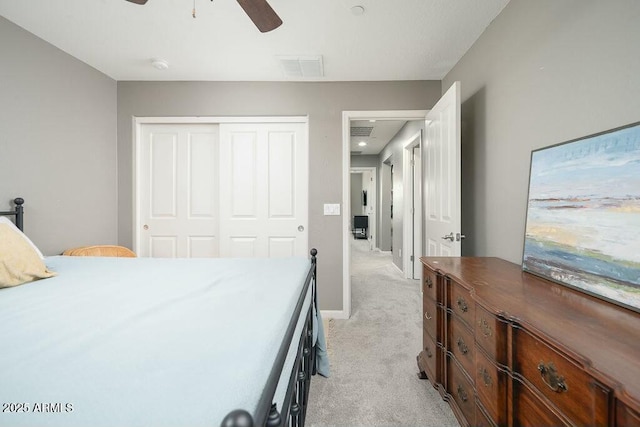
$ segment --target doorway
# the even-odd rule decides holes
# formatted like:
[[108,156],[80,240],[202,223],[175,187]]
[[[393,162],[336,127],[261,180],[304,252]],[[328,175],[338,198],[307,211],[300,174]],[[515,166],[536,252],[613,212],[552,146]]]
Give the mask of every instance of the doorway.
[[419,280],[421,276],[421,266],[419,258],[423,253],[423,241],[422,212],[423,206],[422,199],[422,159],[421,155],[422,143],[422,133],[421,131],[412,136],[405,144],[403,148],[403,198],[405,205],[403,220],[403,230],[404,234],[403,245],[404,258],[403,267],[404,277]]
[[[351,199],[350,201],[351,184],[350,180],[351,166],[350,126],[352,120],[402,120],[406,121],[417,120],[425,121],[427,110],[413,110],[389,111],[343,111],[343,209],[344,213],[343,218],[343,229],[345,232],[343,235],[343,308],[341,312],[335,313],[334,317],[339,318],[349,318],[351,314],[351,266],[350,268],[351,256],[350,245],[352,237],[351,232],[351,224],[352,216],[350,207]],[[379,235],[383,233],[381,220]],[[383,211],[379,210],[382,217]]]
[[351,206],[350,204],[352,227],[352,234],[354,238],[366,239],[369,243],[369,250],[376,248],[378,244],[377,222],[378,218],[377,211],[377,167],[352,167],[350,171],[351,185]]
[[[381,119],[426,120],[425,144],[421,151],[422,160],[427,168],[425,178],[430,191],[424,186],[424,205],[429,206],[424,215],[424,235],[425,253],[436,255],[435,249],[445,247],[441,243],[445,238],[452,240],[446,249],[439,250],[437,254],[459,256],[462,236],[460,228],[461,211],[460,206],[460,82],[455,81],[431,110],[379,111],[344,111],[342,116],[343,142],[343,201],[344,211],[349,211],[350,179],[350,120],[366,119],[371,120]],[[351,314],[351,302],[350,237],[349,229],[350,213],[346,212],[343,218],[343,307],[336,317],[349,318]],[[446,226],[447,232],[443,233],[439,225]],[[433,179],[447,175],[444,179]],[[446,209],[440,209],[444,202]],[[446,157],[446,163],[441,157]]]

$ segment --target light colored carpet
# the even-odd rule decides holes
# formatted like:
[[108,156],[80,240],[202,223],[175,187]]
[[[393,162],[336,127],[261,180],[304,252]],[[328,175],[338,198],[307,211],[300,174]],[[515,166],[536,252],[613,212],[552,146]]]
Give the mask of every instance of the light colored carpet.
[[333,320],[328,323],[327,334],[331,368],[331,378],[326,378],[316,375],[312,380],[306,424],[310,426],[459,426],[451,410],[428,381],[418,379],[416,359],[422,344],[421,298],[418,281],[404,279],[399,269],[392,265],[391,255],[369,250],[367,240],[353,240],[352,245],[352,317],[348,320]]

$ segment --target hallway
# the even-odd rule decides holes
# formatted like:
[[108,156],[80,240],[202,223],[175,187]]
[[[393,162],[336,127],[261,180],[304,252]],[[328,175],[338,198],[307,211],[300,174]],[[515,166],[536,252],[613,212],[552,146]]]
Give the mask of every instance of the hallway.
[[417,379],[416,356],[420,350],[422,341],[421,296],[418,281],[404,279],[401,272],[392,263],[391,254],[371,251],[367,240],[352,240],[352,317],[348,320],[332,320],[328,329],[329,355],[331,366],[331,377],[327,379],[319,376],[313,378],[310,393],[310,403],[307,415],[307,426],[459,426],[451,410],[428,381]]

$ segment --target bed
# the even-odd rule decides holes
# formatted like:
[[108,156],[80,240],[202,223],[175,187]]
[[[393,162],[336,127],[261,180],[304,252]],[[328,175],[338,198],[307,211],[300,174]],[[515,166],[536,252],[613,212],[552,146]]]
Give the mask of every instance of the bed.
[[[326,368],[324,335],[316,304],[316,250],[312,249],[311,258],[255,259],[174,259],[75,257],[62,256],[44,257],[44,264],[53,277],[0,289],[0,405],[0,426],[257,426],[304,425],[311,376]],[[15,199],[15,211],[1,213],[15,216],[15,225],[23,229],[23,199]]]

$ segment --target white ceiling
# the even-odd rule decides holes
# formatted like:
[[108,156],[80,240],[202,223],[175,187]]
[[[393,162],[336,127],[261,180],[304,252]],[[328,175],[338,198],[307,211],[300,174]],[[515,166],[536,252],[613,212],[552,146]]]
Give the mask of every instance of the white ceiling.
[[[228,81],[286,81],[276,59],[277,55],[322,55],[325,75],[313,81],[441,80],[458,61],[509,1],[501,0],[268,0],[285,23],[270,33],[260,33],[235,0],[150,0],[143,7],[123,0],[0,0],[0,15],[117,80],[205,80]],[[150,66],[153,58],[165,60],[171,65],[168,70],[160,71]],[[365,13],[357,17],[349,11],[355,4],[365,7]],[[197,19],[191,16],[195,1]]]
[[[377,155],[407,122],[403,120],[377,120],[373,121],[367,120],[351,120],[350,125],[353,133],[354,128],[365,130],[371,128],[371,132],[368,137],[362,136],[351,136],[350,141],[350,149],[352,154],[361,155]],[[361,142],[364,142],[368,145],[362,146],[357,145]]]

